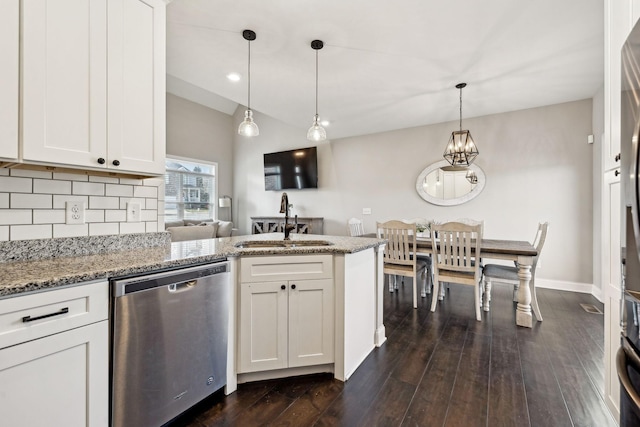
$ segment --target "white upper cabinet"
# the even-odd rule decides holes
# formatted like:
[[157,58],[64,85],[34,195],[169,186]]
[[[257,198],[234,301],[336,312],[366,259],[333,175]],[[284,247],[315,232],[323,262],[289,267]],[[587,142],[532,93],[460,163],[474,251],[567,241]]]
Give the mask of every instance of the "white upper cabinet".
[[109,36],[108,41],[108,141],[110,161],[119,160],[121,169],[133,171],[144,171],[156,174],[163,174],[165,167],[165,71],[166,67],[165,62],[165,9],[164,2],[157,0],[109,0],[108,11]]
[[22,21],[22,144],[24,161],[94,169],[106,169],[116,172],[148,174],[162,174],[164,170],[165,140],[165,75],[165,6],[162,1],[120,0],[23,0]]
[[19,0],[0,0],[0,37],[0,56],[2,60],[2,66],[0,66],[0,159],[18,159],[18,123],[19,87]]

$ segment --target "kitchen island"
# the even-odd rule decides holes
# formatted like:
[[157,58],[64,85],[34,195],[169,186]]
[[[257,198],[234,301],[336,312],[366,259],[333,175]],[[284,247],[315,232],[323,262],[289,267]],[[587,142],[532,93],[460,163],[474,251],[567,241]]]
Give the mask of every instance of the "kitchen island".
[[[230,341],[228,359],[227,394],[235,390],[238,378],[241,382],[274,377],[295,375],[312,372],[333,372],[337,379],[346,381],[373,348],[386,340],[382,316],[382,252],[386,241],[380,239],[317,235],[291,235],[291,242],[284,245],[282,232],[266,234],[170,243],[166,241],[147,247],[128,247],[117,250],[93,253],[89,245],[77,238],[45,241],[2,242],[0,250],[0,300],[6,305],[22,296],[108,280],[117,277],[146,274],[153,272],[214,262],[225,258],[230,261],[233,290],[230,302],[229,331]],[[269,319],[271,304],[265,304],[262,309],[246,312],[249,297],[243,298],[243,290],[266,287],[277,282],[281,293],[274,293],[275,297],[287,296],[288,312],[279,312],[280,319],[293,315],[292,301],[298,301],[298,314],[319,314],[288,324],[285,330],[273,331],[279,344],[292,342],[292,327],[305,324],[307,331],[321,331],[322,337],[299,330],[297,336],[305,339],[287,350],[287,354],[282,360],[282,350],[276,355],[280,360],[270,366],[260,364],[261,360],[251,359],[251,354],[268,354],[273,344],[270,337],[243,344],[243,331],[251,330],[244,320],[262,319],[256,323],[263,326],[261,333],[269,329],[263,319]],[[321,327],[308,323],[318,318],[326,320],[329,314],[332,319]],[[315,343],[323,343],[326,354],[316,357]],[[320,280],[324,287],[322,292],[304,285],[320,283],[313,280]],[[38,246],[59,244],[59,248],[44,250]],[[7,261],[7,253],[20,254]],[[45,257],[38,259],[37,253],[44,253]],[[294,362],[295,350],[300,357]],[[75,243],[81,247],[69,250]],[[245,364],[248,354],[249,366]],[[318,309],[319,302],[324,311]]]

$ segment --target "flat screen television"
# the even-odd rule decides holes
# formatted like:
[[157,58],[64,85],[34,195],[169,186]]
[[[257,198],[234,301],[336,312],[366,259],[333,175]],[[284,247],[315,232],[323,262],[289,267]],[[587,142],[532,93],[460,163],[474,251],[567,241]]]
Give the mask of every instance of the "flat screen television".
[[312,188],[317,188],[318,175],[317,170],[317,147],[309,147],[298,149],[264,154],[264,168],[265,190],[305,189]]

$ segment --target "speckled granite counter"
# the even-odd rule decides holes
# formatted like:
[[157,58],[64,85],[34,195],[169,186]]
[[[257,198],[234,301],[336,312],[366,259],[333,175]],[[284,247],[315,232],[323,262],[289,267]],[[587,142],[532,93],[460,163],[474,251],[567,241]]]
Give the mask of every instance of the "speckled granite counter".
[[[170,243],[166,239],[166,233],[154,233],[137,239],[129,237],[104,237],[110,244],[99,246],[105,250],[95,251],[86,248],[96,244],[91,240],[106,241],[96,237],[87,238],[87,242],[78,240],[75,246],[65,243],[61,244],[54,239],[49,242],[43,241],[25,243],[26,247],[12,245],[22,248],[23,256],[10,255],[10,244],[0,248],[0,279],[0,298],[15,296],[27,292],[39,291],[82,282],[135,274],[143,274],[151,271],[210,262],[223,258],[236,256],[322,253],[344,254],[357,252],[380,245],[384,240],[373,238],[315,235],[291,235],[291,241],[323,240],[330,242],[330,246],[303,246],[281,247],[241,248],[235,246],[246,241],[281,242],[283,238],[283,233],[274,233],[182,242]],[[49,255],[41,259],[36,259],[35,253]],[[119,244],[120,239],[130,239],[127,245]],[[48,245],[53,245],[57,248],[52,250]],[[136,245],[145,245],[141,248],[136,248]]]

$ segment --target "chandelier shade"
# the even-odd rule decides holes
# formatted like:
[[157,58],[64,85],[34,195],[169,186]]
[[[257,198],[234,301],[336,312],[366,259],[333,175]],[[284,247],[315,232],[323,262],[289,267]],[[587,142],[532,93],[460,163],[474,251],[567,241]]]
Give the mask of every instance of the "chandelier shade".
[[238,134],[243,136],[250,137],[259,135],[259,129],[253,118],[253,113],[250,107],[250,99],[251,89],[250,83],[251,77],[250,73],[251,67],[251,41],[256,40],[256,33],[251,30],[244,30],[242,34],[244,39],[248,41],[248,71],[247,75],[248,95],[247,109],[245,112],[244,120],[240,124],[238,130]]
[[453,131],[444,151],[443,156],[452,166],[469,166],[475,159],[479,153],[478,149],[469,130],[462,130],[462,89],[466,87],[466,83],[460,83],[455,86],[460,90],[460,127],[458,131]]

